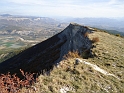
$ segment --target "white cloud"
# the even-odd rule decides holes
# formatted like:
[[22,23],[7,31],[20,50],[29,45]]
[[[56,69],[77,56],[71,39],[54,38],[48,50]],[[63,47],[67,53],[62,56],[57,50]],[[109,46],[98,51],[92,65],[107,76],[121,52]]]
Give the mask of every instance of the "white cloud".
[[6,6],[9,8],[1,8],[4,6],[0,6],[0,11],[6,11],[13,12],[13,11],[19,14],[36,15],[45,16],[43,15],[49,16],[54,15],[61,16],[65,16],[82,17],[117,17],[123,17],[124,15],[123,8],[124,10],[124,0],[1,0],[1,2],[6,2]]
[[110,0],[109,3],[111,5],[123,5],[124,4],[124,0]]

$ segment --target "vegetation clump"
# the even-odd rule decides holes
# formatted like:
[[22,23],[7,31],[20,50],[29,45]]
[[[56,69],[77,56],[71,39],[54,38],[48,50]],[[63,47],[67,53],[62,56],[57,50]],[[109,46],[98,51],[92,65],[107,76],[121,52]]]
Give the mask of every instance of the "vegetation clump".
[[72,51],[74,52],[69,51],[68,54],[67,53],[64,57],[65,59],[74,58],[79,58],[80,57],[78,51]]
[[100,42],[99,41],[99,37],[93,37],[91,41],[92,41],[92,43]]
[[114,36],[121,37],[121,35],[119,34],[117,34]]
[[28,72],[24,73],[24,71],[20,69],[22,76],[23,74],[24,79],[20,79],[17,75],[16,77],[16,74],[11,75],[9,72],[6,74],[1,74],[0,77],[0,93],[18,93],[22,90],[20,89],[24,87],[27,89],[31,88],[31,86],[35,81],[34,77],[32,76],[35,74],[27,73]]

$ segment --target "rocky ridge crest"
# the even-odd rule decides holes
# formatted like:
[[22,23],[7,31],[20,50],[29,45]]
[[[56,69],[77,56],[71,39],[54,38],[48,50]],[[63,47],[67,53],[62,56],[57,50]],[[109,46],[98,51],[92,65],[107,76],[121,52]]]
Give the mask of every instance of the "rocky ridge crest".
[[53,68],[54,65],[62,60],[64,55],[65,55],[70,51],[78,51],[79,53],[80,54],[85,51],[89,51],[90,54],[90,50],[92,47],[92,43],[90,39],[89,41],[88,35],[87,37],[86,33],[91,33],[92,31],[92,30],[85,26],[80,25],[75,23],[70,23],[70,25],[66,27],[63,31],[52,37],[30,48],[9,59],[5,61],[0,64],[0,73],[7,73],[8,71],[12,73],[17,73],[21,72],[18,70],[21,69],[27,72],[34,72],[36,73],[40,71],[47,70],[47,71]]

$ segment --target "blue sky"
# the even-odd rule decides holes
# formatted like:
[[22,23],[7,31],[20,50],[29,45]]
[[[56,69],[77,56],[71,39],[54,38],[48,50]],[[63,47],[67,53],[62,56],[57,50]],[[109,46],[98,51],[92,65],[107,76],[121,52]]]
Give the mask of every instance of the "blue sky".
[[60,16],[77,17],[81,17],[79,18],[86,17],[107,17],[111,18],[116,17],[124,17],[124,0],[0,0],[0,14],[5,14],[7,13],[15,15],[22,15],[39,16],[49,16],[47,17],[54,16]]

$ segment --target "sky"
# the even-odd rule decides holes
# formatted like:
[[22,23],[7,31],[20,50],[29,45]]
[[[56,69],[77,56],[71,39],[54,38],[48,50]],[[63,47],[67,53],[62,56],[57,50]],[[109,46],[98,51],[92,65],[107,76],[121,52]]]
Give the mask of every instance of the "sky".
[[61,16],[78,18],[89,17],[104,17],[111,18],[120,17],[124,17],[124,0],[0,0],[0,14],[5,14],[20,15],[37,16],[43,16],[47,17],[56,16]]

